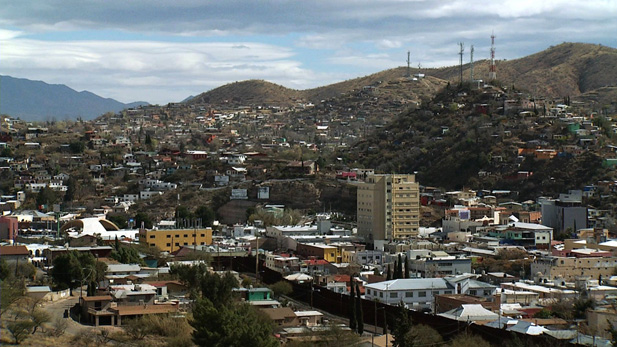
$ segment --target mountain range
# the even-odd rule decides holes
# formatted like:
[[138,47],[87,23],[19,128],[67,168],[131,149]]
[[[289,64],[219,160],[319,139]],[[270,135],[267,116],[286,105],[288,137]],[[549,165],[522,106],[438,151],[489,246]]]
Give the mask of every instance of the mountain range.
[[20,119],[31,121],[38,121],[72,119],[81,118],[85,120],[93,119],[107,112],[117,112],[124,109],[149,104],[146,102],[122,103],[113,99],[101,97],[88,91],[79,92],[64,85],[54,84],[2,75],[0,79],[0,113],[22,118]]

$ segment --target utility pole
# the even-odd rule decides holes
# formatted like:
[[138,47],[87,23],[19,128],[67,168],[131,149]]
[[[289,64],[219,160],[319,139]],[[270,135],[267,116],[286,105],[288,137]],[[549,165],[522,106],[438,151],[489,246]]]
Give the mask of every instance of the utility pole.
[[408,51],[407,54],[407,66],[406,77],[410,77],[411,76],[410,71],[410,51]]
[[462,86],[463,80],[463,60],[464,44],[461,42],[459,42],[459,47],[460,47],[459,51],[460,61],[460,83]]
[[470,79],[473,84],[474,78],[474,56],[473,58],[474,52],[474,47],[475,46],[471,45],[470,50]]

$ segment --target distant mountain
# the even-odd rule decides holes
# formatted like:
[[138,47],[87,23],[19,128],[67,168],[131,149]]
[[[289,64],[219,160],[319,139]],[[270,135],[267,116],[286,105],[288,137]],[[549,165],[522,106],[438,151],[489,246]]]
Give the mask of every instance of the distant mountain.
[[125,104],[110,98],[104,98],[87,91],[78,92],[64,85],[50,84],[44,82],[6,76],[0,76],[0,113],[21,118],[30,121],[42,121],[54,119],[60,120],[65,119],[74,119],[80,117],[85,120],[89,120],[107,112],[117,112],[124,109],[149,104],[145,102],[136,102]]

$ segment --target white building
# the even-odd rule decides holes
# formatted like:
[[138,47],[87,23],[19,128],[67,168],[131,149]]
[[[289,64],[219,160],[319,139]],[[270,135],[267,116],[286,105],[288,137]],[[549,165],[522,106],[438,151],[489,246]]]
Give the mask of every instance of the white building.
[[399,279],[369,284],[365,286],[365,298],[369,300],[374,300],[393,305],[397,305],[403,303],[407,308],[416,309],[433,308],[434,304],[434,296],[441,294],[465,294],[488,298],[492,298],[496,291],[496,287],[492,285],[472,279],[474,275],[462,275],[442,278],[421,278]]

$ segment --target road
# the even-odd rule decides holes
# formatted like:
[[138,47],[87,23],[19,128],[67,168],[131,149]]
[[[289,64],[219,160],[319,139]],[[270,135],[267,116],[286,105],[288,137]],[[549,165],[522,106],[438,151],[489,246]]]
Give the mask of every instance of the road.
[[51,315],[51,322],[47,325],[53,326],[54,321],[58,318],[62,319],[67,321],[68,323],[65,333],[73,335],[81,334],[84,329],[90,329],[91,327],[87,325],[83,325],[75,321],[71,318],[64,318],[64,312],[77,304],[79,300],[79,291],[75,290],[72,296],[67,298],[52,302],[47,302],[42,304],[42,308]]

